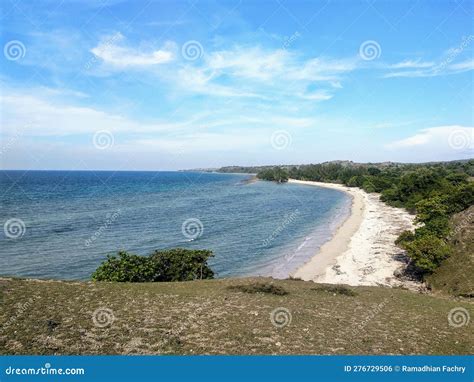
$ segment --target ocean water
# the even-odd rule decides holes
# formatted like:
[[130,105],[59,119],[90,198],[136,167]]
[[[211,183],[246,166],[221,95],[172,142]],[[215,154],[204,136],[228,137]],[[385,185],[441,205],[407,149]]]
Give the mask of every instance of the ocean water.
[[0,241],[0,275],[60,279],[87,279],[106,256],[122,249],[132,253],[146,255],[157,249],[179,247],[212,250],[215,255],[209,263],[218,277],[261,275],[284,278],[314,255],[320,246],[328,240],[350,211],[350,197],[339,191],[308,186],[265,182],[248,182],[250,175],[187,172],[1,171],[0,176],[0,214],[2,227]]

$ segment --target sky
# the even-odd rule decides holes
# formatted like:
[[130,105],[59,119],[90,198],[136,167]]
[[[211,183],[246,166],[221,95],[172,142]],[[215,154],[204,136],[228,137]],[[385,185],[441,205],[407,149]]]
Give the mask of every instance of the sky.
[[473,70],[474,66],[474,2],[467,0],[404,1],[342,0],[300,1],[296,0],[246,1],[155,1],[87,0],[41,1],[3,0],[1,4],[0,41],[3,48],[0,75],[1,169],[168,170],[243,165],[318,163],[331,160],[421,162],[474,158]]

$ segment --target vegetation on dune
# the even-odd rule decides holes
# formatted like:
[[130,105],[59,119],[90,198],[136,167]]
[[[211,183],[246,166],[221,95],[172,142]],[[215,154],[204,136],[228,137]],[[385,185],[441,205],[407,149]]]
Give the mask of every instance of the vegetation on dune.
[[451,216],[466,209],[474,204],[474,183],[471,179],[474,175],[474,160],[452,162],[420,164],[357,164],[350,162],[331,162],[320,164],[296,166],[286,166],[270,168],[266,166],[257,174],[260,179],[278,181],[289,178],[314,181],[340,183],[350,187],[359,187],[368,192],[376,192],[381,194],[381,200],[392,206],[405,208],[417,214],[416,221],[420,226],[414,233],[406,232],[401,234],[397,242],[407,253],[416,272],[425,276],[437,269],[453,252]]
[[92,280],[97,281],[130,282],[154,282],[177,281],[187,281],[199,279],[212,279],[214,274],[206,261],[213,256],[212,252],[208,250],[194,250],[179,248],[167,250],[157,250],[149,257],[130,254],[124,251],[120,251],[117,256],[109,255],[105,261],[100,265],[92,275]]

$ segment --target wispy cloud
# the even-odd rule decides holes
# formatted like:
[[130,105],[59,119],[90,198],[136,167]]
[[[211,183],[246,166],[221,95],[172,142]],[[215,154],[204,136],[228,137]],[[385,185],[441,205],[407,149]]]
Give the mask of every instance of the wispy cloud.
[[124,44],[125,37],[120,33],[118,32],[110,36],[103,38],[101,42],[95,47],[91,51],[94,55],[102,60],[106,64],[119,68],[142,67],[147,67],[170,62],[173,60],[173,53],[171,49],[171,43],[166,44],[162,49],[157,49],[133,48]]
[[440,59],[435,62],[432,61],[426,62],[419,59],[408,59],[398,63],[385,66],[389,71],[384,77],[388,78],[401,77],[430,77],[442,75],[447,75],[460,73],[472,70],[474,69],[474,61],[472,58],[462,61],[461,56],[467,51],[474,40],[474,35],[469,35],[468,37],[464,37],[459,45],[451,48],[446,51]]
[[387,66],[391,69],[403,69],[424,68],[430,68],[436,65],[435,64],[434,62],[425,62],[420,59],[412,60],[408,59],[401,62]]
[[454,64],[450,64],[446,61],[431,65],[415,67],[417,66],[410,66],[403,67],[406,69],[410,69],[419,68],[415,70],[392,71],[384,75],[385,78],[408,77],[406,78],[425,77],[431,77],[443,75],[447,75],[456,74],[472,70],[474,70],[474,60],[469,60],[461,62]]
[[357,68],[356,59],[306,58],[283,49],[264,49],[258,46],[236,46],[231,49],[208,52],[198,65],[187,64],[180,69],[177,83],[188,90],[211,95],[254,97],[269,100],[276,100],[284,98],[287,103],[293,100],[322,101],[331,99],[336,90],[342,88],[341,82],[346,74]]

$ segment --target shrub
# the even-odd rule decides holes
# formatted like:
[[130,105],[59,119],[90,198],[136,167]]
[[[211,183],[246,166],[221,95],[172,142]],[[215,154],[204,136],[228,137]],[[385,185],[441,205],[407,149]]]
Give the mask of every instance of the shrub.
[[407,253],[415,266],[424,273],[432,273],[441,263],[445,259],[450,256],[451,249],[447,243],[443,240],[428,232],[427,234],[418,236],[413,240],[404,244],[404,248],[407,250]]
[[128,282],[139,282],[156,281],[157,274],[159,270],[154,268],[154,266],[147,257],[129,254],[124,251],[120,251],[117,256],[108,255],[106,260],[100,265],[92,275],[92,280],[97,281]]
[[401,246],[399,247],[405,248],[406,244],[413,241],[415,239],[415,235],[412,231],[406,230],[404,231],[403,231],[395,241],[395,244]]
[[251,294],[258,293],[263,293],[276,295],[283,296],[289,294],[284,288],[268,283],[253,283],[251,284],[243,285],[229,286],[228,289],[231,290],[238,291]]
[[188,281],[198,279],[211,279],[214,277],[214,273],[208,265],[207,260],[213,256],[212,251],[206,250],[192,250],[181,248],[177,248],[175,249],[155,251],[150,258],[158,269],[160,269],[160,275],[157,281]]
[[343,285],[326,285],[322,284],[315,288],[310,289],[312,290],[321,292],[325,292],[335,294],[350,296],[354,296],[358,295],[351,289]]
[[105,261],[100,265],[92,275],[92,280],[97,281],[126,282],[153,282],[176,281],[187,281],[197,279],[212,279],[214,274],[207,264],[208,258],[212,256],[212,252],[207,250],[192,250],[179,248],[170,250],[156,251],[149,257],[130,254],[124,251],[120,251],[117,256],[113,256],[109,255]]

